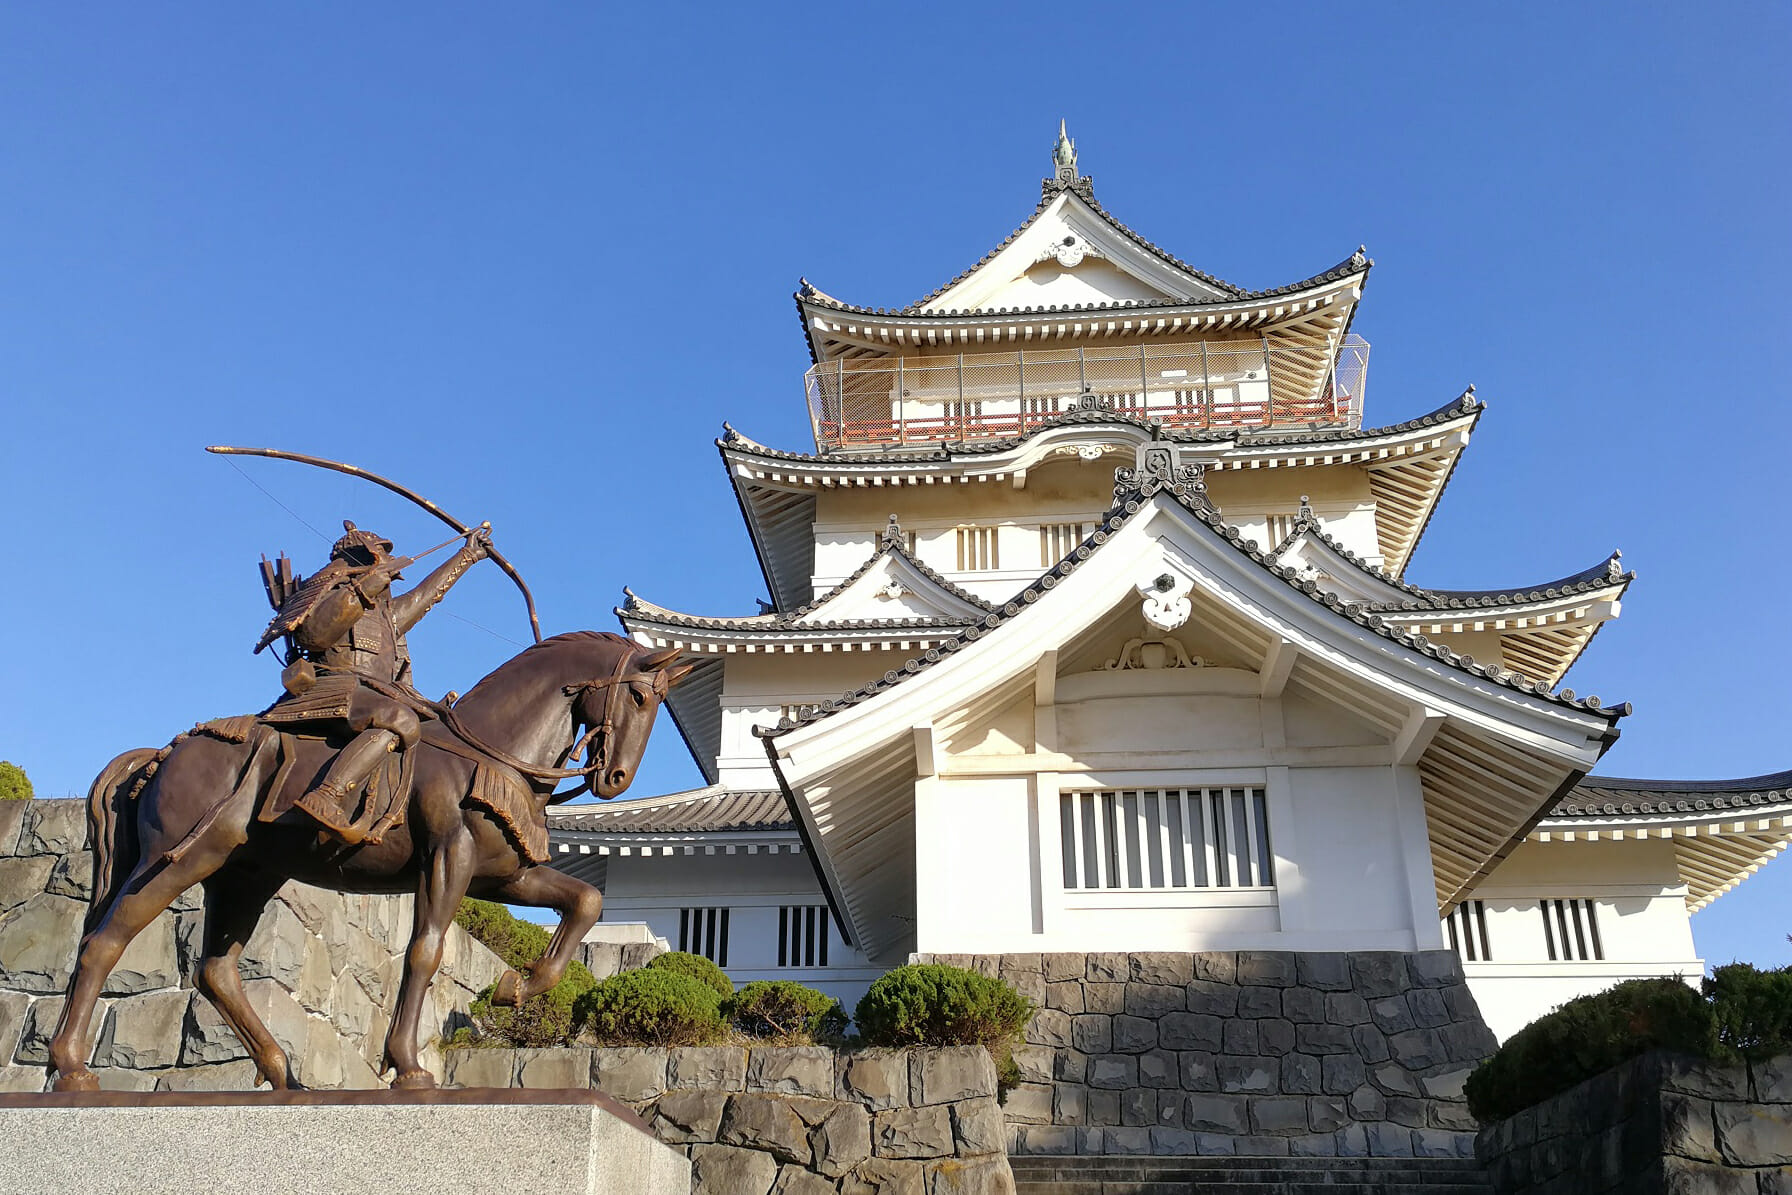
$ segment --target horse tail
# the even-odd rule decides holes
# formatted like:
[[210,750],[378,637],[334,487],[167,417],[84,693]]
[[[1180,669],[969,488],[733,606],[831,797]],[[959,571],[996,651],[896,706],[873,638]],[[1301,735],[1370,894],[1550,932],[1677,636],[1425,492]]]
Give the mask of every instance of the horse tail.
[[117,887],[137,864],[139,851],[133,805],[141,789],[165,757],[167,749],[137,748],[119,755],[102,769],[90,788],[87,799],[89,834],[94,864],[92,888],[85,929],[91,931],[106,910]]

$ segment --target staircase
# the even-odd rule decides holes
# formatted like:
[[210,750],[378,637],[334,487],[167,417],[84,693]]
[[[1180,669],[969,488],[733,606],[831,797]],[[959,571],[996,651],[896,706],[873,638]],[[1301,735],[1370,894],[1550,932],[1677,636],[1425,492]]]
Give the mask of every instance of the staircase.
[[1464,1159],[1396,1158],[1188,1157],[1064,1156],[1024,1155],[1010,1158],[1018,1195],[1334,1195],[1492,1195],[1486,1176],[1476,1161]]

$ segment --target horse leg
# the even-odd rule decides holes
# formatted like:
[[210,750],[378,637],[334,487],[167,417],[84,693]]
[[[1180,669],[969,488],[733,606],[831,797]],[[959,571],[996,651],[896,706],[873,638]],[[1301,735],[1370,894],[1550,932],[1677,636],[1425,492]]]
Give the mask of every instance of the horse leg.
[[255,873],[220,873],[206,880],[204,952],[195,977],[198,990],[208,998],[256,1062],[260,1074],[274,1091],[298,1087],[291,1073],[288,1059],[252,1006],[243,985],[239,964],[241,953],[284,877],[264,871]]
[[386,1062],[397,1072],[391,1086],[396,1089],[426,1089],[436,1086],[434,1078],[420,1064],[419,1024],[428,989],[441,960],[446,933],[471,881],[475,853],[472,835],[459,823],[427,851],[419,879],[414,922],[398,1004],[385,1046]]
[[221,844],[217,847],[191,851],[178,862],[165,865],[158,859],[142,860],[116,892],[92,930],[83,937],[61,1016],[49,1047],[50,1068],[56,1075],[53,1091],[97,1091],[99,1082],[86,1063],[92,1048],[92,1014],[103,987],[117,961],[135,937],[187,889],[206,878],[222,864],[232,844]]
[[547,866],[529,866],[493,893],[499,899],[510,903],[555,909],[562,918],[544,954],[528,967],[529,977],[525,980],[514,971],[506,971],[494,992],[493,1003],[517,1005],[552,988],[561,980],[580,942],[601,915],[602,895],[594,886]]

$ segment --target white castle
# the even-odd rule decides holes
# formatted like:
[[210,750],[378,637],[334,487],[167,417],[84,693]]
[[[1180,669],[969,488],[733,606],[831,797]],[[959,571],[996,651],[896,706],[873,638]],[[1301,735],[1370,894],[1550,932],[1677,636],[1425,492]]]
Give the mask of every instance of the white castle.
[[1573,577],[1469,592],[1429,589],[1407,578],[1408,562],[1484,409],[1471,390],[1421,415],[1383,426],[1363,425],[1368,345],[1352,328],[1372,264],[1361,249],[1314,277],[1265,291],[1246,291],[1183,263],[1108,214],[1061,130],[1037,209],[987,256],[926,298],[895,311],[850,305],[804,282],[796,297],[814,363],[804,377],[816,451],[779,451],[729,428],[719,447],[772,597],[763,613],[732,618],[683,614],[631,595],[617,614],[637,642],[680,649],[698,668],[669,704],[708,788],[611,806],[561,806],[551,822],[556,864],[604,888],[607,920],[635,920],[745,979],[795,978],[853,1000],[876,975],[915,954],[1235,950],[1458,952],[1487,1022],[1502,1038],[1563,1000],[1631,977],[1702,974],[1688,917],[1759,868],[1792,838],[1792,773],[1730,782],[1639,781],[1591,775],[1628,711],[1558,685],[1632,583],[1616,553]]

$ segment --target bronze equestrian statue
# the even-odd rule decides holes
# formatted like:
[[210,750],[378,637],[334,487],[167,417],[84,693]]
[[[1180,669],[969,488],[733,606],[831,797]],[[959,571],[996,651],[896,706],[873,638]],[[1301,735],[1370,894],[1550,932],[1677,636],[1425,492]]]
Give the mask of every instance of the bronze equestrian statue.
[[[557,910],[561,923],[526,977],[506,971],[493,1002],[516,1006],[556,985],[603,905],[596,888],[544,865],[547,856],[546,806],[588,789],[604,799],[620,795],[637,769],[659,706],[691,666],[676,665],[677,650],[649,651],[616,634],[580,631],[538,640],[451,704],[430,702],[410,688],[402,635],[477,558],[495,554],[486,531],[457,525],[467,545],[414,590],[392,599],[388,588],[400,565],[385,541],[350,528],[314,587],[279,576],[285,599],[265,644],[289,635],[297,650],[285,678],[289,693],[260,715],[215,720],[177,738],[167,748],[130,750],[107,765],[89,790],[88,814],[95,865],[90,911],[62,1014],[48,1053],[57,1091],[96,1090],[97,1078],[89,1068],[95,1005],[108,975],[133,938],[189,887],[204,885],[205,927],[196,983],[238,1035],[272,1089],[294,1087],[287,1058],[247,1000],[237,962],[269,900],[288,878],[347,893],[415,893],[415,918],[396,1010],[383,1049],[397,1089],[429,1088],[435,1081],[419,1062],[421,1013],[453,915],[465,895]],[[554,792],[561,780],[576,776],[583,782],[569,793]]]

